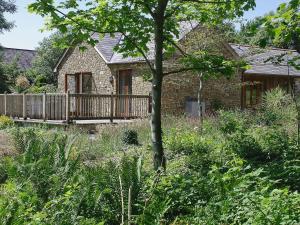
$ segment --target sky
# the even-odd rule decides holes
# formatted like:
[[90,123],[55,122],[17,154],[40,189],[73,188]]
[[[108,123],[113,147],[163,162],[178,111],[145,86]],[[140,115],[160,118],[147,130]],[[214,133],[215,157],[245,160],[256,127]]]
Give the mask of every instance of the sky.
[[[30,14],[27,10],[27,5],[35,1],[33,0],[16,0],[16,4],[18,8],[18,12],[12,15],[7,14],[5,17],[12,21],[15,21],[15,27],[11,31],[0,34],[0,44],[5,47],[17,48],[26,49],[35,49],[40,41],[51,34],[50,32],[41,32],[40,30],[43,26],[43,18],[34,14]],[[280,3],[287,2],[287,0],[256,0],[257,7],[252,11],[246,12],[244,18],[247,20],[252,19],[255,17],[264,15],[268,12],[276,9]]]

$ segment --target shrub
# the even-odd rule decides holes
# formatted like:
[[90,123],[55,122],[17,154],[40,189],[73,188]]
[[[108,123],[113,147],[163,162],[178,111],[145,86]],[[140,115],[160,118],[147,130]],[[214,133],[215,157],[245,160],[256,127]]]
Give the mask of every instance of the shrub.
[[257,117],[261,120],[259,121],[264,124],[269,126],[272,125],[282,125],[286,126],[290,124],[295,124],[297,120],[297,111],[292,99],[291,96],[281,89],[277,88],[267,92],[266,93],[263,97],[262,107],[260,113]]
[[208,187],[204,177],[199,176],[196,174],[186,174],[176,175],[168,174],[164,175],[160,174],[150,178],[145,184],[143,191],[145,195],[144,198],[147,199],[145,204],[143,204],[143,213],[138,216],[137,220],[137,224],[172,224],[171,222],[178,216],[192,215],[194,210],[195,205],[202,201],[204,202],[208,200],[210,195]]
[[26,76],[21,76],[23,75],[19,76],[16,78],[16,82],[15,84],[17,92],[22,92],[24,91],[30,87],[30,83]]
[[209,179],[209,185],[211,188],[213,197],[205,205],[197,205],[194,216],[190,216],[186,222],[186,223],[197,224],[206,224],[210,225],[217,224],[299,224],[300,220],[299,219],[300,208],[298,207],[300,202],[300,195],[296,192],[291,192],[286,189],[276,189],[272,186],[276,184],[268,178],[263,176],[263,171],[260,169],[252,171],[250,167],[233,166],[228,172],[222,174],[218,168],[215,168],[211,173]]
[[218,119],[219,125],[220,130],[225,134],[231,134],[235,132],[244,130],[246,127],[246,120],[244,114],[241,113],[237,111],[219,111],[219,115]]
[[248,160],[253,160],[258,161],[265,162],[282,159],[284,155],[284,153],[288,151],[289,145],[289,138],[286,132],[282,129],[275,128],[269,127],[254,127],[244,132],[240,132],[236,133],[230,137],[229,147],[237,153],[242,157]]
[[3,129],[13,126],[14,123],[12,119],[6,116],[0,116],[0,129]]
[[127,145],[139,145],[138,139],[138,135],[137,131],[133,130],[125,130],[123,134],[122,135],[122,142]]

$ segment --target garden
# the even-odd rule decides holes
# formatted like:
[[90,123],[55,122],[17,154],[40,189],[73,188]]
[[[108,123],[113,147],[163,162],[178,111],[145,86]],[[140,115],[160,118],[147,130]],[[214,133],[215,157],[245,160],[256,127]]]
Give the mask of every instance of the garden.
[[175,225],[188,224],[273,224],[300,224],[300,153],[297,122],[297,111],[293,100],[280,89],[275,89],[264,96],[262,107],[256,111],[220,110],[216,116],[205,118],[203,126],[199,127],[199,121],[182,117],[178,118],[167,116],[163,118],[163,138],[167,161],[167,171],[153,171],[153,165],[149,121],[142,121],[129,125],[120,127],[108,126],[93,137],[82,131],[73,129],[67,131],[44,127],[17,127],[8,117],[0,117],[0,132],[7,134],[11,137],[15,154],[0,156],[0,224],[57,224],[61,225],[76,224],[150,224],[171,224]]

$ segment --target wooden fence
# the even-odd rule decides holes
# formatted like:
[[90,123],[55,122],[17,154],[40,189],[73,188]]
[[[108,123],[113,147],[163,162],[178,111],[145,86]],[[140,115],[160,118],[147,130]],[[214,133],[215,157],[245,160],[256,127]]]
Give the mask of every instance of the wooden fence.
[[110,95],[88,94],[45,94],[0,94],[0,115],[6,115],[15,118],[32,119],[53,120],[62,120],[68,122],[75,120],[110,119],[110,120],[117,119],[144,118],[143,117],[148,117],[151,112],[151,97],[146,95],[116,95],[112,94]]

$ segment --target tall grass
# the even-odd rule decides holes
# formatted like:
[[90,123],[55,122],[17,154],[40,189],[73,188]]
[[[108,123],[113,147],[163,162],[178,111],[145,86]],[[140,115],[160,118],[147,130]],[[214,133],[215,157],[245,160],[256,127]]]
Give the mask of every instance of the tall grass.
[[[227,111],[219,111],[216,117],[207,118],[201,130],[197,120],[183,118],[168,117],[164,119],[163,132],[164,144],[168,161],[167,171],[158,174],[152,170],[152,155],[150,145],[150,129],[147,120],[119,127],[104,127],[94,138],[83,132],[52,130],[37,128],[14,128],[10,130],[14,138],[15,147],[19,150],[20,155],[0,160],[0,224],[150,224],[290,224],[299,224],[300,206],[300,152],[294,128],[295,112],[291,103],[284,100],[287,96],[282,92],[277,90],[267,95],[264,100],[265,108],[255,112]],[[137,132],[139,145],[132,145],[128,142],[124,142],[123,135],[129,130]]]

